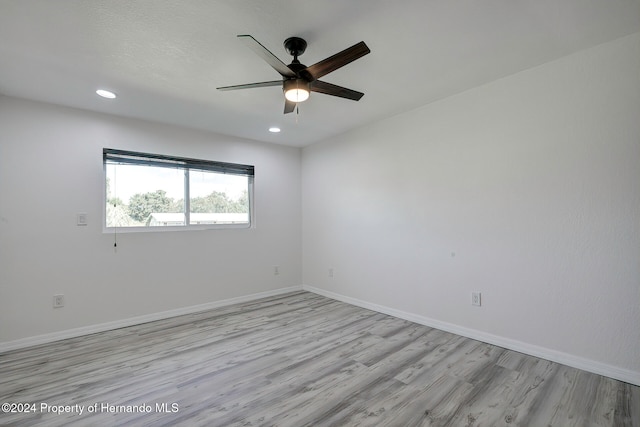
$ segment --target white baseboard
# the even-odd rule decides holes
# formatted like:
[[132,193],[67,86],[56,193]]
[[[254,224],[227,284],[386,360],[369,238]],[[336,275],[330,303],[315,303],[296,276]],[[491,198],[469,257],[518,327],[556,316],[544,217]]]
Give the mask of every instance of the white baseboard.
[[65,339],[122,328],[183,315],[196,313],[230,305],[258,300],[259,299],[302,290],[302,286],[291,287],[268,291],[222,300],[155,313],[93,325],[40,335],[4,342],[0,342],[0,353],[48,343]]
[[403,319],[416,323],[459,335],[487,343],[572,367],[632,384],[640,386],[640,372],[632,371],[607,364],[587,359],[574,355],[546,348],[499,336],[426,317],[380,305],[311,286],[303,285],[303,289],[326,297],[371,310]]

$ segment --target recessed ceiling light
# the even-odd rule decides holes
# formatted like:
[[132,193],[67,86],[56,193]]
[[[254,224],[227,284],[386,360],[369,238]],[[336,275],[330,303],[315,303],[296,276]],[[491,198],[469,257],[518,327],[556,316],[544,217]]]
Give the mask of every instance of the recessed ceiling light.
[[116,98],[116,94],[110,91],[102,89],[98,89],[95,93],[102,97],[110,99],[112,99]]
[[270,127],[269,130],[270,132],[274,133],[278,133],[282,130],[278,127]]

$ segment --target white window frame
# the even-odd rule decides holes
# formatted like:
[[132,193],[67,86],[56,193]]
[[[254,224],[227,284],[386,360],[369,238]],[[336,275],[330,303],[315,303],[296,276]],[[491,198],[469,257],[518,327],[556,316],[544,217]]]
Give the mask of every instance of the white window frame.
[[[106,148],[103,148],[103,233],[158,232],[218,229],[243,229],[254,228],[254,185],[255,169],[253,165],[248,165],[162,155]],[[107,227],[107,164],[131,164],[146,165],[152,167],[165,167],[184,170],[184,209],[185,225],[153,226],[125,226]],[[190,213],[189,174],[190,170],[239,175],[248,177],[248,187],[247,191],[248,203],[248,223],[191,224],[190,223]]]

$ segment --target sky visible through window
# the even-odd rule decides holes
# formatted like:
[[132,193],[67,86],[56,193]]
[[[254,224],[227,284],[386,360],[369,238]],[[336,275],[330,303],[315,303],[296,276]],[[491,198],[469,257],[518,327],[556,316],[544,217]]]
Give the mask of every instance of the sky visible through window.
[[[157,190],[165,190],[168,196],[176,200],[184,199],[184,171],[180,169],[151,167],[134,165],[119,165],[107,164],[106,174],[109,181],[110,191],[109,197],[117,198],[128,204],[131,197],[135,194],[153,192]],[[190,192],[191,198],[198,197],[204,197],[215,191],[226,193],[230,199],[238,199],[246,189],[246,177],[228,174],[210,173],[198,171],[191,171]]]

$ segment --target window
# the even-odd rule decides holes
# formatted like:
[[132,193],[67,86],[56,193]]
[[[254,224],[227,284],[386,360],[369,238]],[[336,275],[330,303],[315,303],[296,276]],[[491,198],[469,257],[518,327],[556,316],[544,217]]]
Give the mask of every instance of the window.
[[103,155],[105,178],[105,228],[148,229],[162,227],[216,228],[221,227],[250,227],[251,220],[254,170],[253,166],[117,150],[104,148]]

